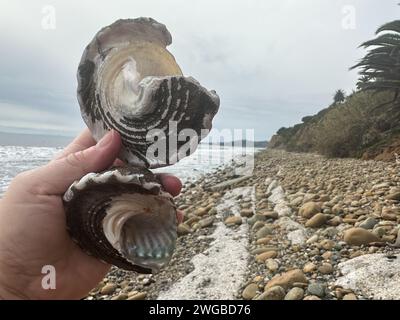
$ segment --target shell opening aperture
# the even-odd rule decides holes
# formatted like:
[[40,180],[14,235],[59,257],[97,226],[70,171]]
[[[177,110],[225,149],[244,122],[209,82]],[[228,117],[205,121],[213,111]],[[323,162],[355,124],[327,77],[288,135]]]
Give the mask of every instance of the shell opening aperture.
[[112,246],[126,259],[137,265],[151,269],[156,272],[170,260],[175,246],[176,216],[173,214],[175,209],[171,203],[167,194],[160,195],[138,194],[124,194],[112,199],[112,203],[106,211],[106,215],[103,220],[103,226],[104,234]]

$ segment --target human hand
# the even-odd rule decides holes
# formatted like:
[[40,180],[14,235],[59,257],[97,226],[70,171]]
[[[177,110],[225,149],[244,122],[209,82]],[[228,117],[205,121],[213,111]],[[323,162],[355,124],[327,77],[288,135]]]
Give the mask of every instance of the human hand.
[[[85,297],[104,277],[109,270],[111,266],[83,252],[71,239],[66,230],[66,219],[62,199],[63,194],[72,183],[90,172],[98,172],[106,169],[113,164],[122,164],[117,158],[121,147],[121,139],[117,132],[111,131],[96,144],[89,131],[85,130],[82,134],[75,139],[60,155],[45,166],[19,174],[12,182],[4,196],[0,201],[0,298],[7,299],[79,299]],[[160,179],[164,187],[171,195],[175,196],[179,194],[181,189],[181,183],[179,179],[173,176],[161,174]],[[54,266],[56,273],[56,289],[43,289],[42,284],[43,275],[42,268],[46,265]],[[182,213],[178,211],[178,221],[182,221]]]

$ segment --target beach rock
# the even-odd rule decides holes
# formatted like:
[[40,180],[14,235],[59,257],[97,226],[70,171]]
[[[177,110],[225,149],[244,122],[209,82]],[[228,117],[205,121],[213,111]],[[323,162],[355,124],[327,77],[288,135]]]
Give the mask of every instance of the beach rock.
[[325,284],[318,282],[312,282],[314,283],[310,283],[307,288],[307,291],[309,295],[313,295],[322,298],[325,296],[327,287],[326,284]]
[[241,225],[242,223],[242,218],[239,216],[231,216],[227,218],[226,218],[224,222],[225,222],[226,225]]
[[272,239],[268,236],[264,238],[262,238],[257,240],[256,243],[258,245],[263,245],[268,244],[271,240]]
[[279,186],[272,190],[271,196],[267,200],[274,204],[277,204],[281,202],[285,199],[285,194],[284,189],[280,186]]
[[271,287],[266,289],[257,299],[258,300],[283,300],[285,296],[285,289],[280,286],[273,286]]
[[116,288],[117,290],[117,285],[113,283],[109,283],[105,285],[100,291],[101,294],[106,295],[110,295],[115,292]]
[[327,251],[325,252],[320,256],[325,260],[330,260],[332,258],[333,254],[331,251]]
[[398,231],[396,240],[393,246],[397,248],[400,248],[400,228]]
[[324,225],[327,220],[327,216],[325,214],[321,213],[318,213],[315,215],[306,222],[306,227],[315,228],[322,227],[320,226]]
[[374,299],[393,300],[399,299],[400,295],[400,254],[389,256],[385,254],[376,253],[378,254],[368,254],[340,263],[338,267],[343,275],[336,281],[335,285],[358,292],[367,297],[373,297]]
[[357,297],[354,293],[349,293],[345,295],[344,294],[343,300],[358,300]]
[[326,250],[332,250],[334,248],[335,244],[335,242],[331,240],[327,239],[325,239],[320,242],[321,247]]
[[265,211],[267,212],[263,212],[262,215],[263,215],[268,219],[277,219],[278,217],[278,213],[275,211]]
[[254,298],[257,294],[258,289],[258,285],[254,283],[250,283],[252,284],[247,285],[245,289],[243,290],[242,294],[242,298],[246,300],[250,300]]
[[128,295],[125,293],[120,293],[119,295],[112,298],[111,300],[126,300],[128,299]]
[[140,293],[136,293],[132,295],[127,295],[130,296],[126,299],[129,300],[143,300],[145,299],[147,294],[144,292],[138,292]]
[[256,261],[260,263],[264,263],[267,259],[271,259],[277,257],[277,252],[275,251],[268,251],[257,255],[255,259],[256,259]]
[[248,217],[248,218],[253,216],[254,214],[253,209],[245,208],[246,209],[242,209],[240,213],[241,216],[244,217]]
[[199,226],[202,228],[208,227],[212,225],[214,221],[214,217],[207,217],[209,218],[205,218],[199,221]]
[[323,274],[331,274],[333,271],[333,266],[329,263],[323,263],[318,269],[319,272]]
[[385,189],[389,187],[390,185],[390,183],[386,182],[382,182],[384,183],[380,183],[373,185],[372,190]]
[[307,244],[311,244],[317,242],[319,238],[318,234],[315,234],[309,238],[306,242]]
[[196,209],[195,214],[198,216],[203,216],[207,214],[208,212],[207,208],[203,207],[200,207]]
[[382,227],[378,226],[374,226],[376,227],[372,230],[372,233],[376,235],[376,236],[380,238],[384,236],[386,234],[387,230],[385,227],[381,226]]
[[333,206],[332,209],[332,213],[336,215],[341,214],[343,211],[343,209],[341,205],[339,204],[337,204]]
[[252,250],[251,249],[251,254],[255,255],[263,253],[269,251],[275,251],[279,250],[278,247],[274,246],[263,246],[256,248]]
[[380,242],[380,239],[373,233],[369,231],[362,228],[352,228],[350,229],[345,231],[344,236],[344,240],[347,244],[352,245],[358,246],[362,245],[366,245],[373,242]]
[[274,208],[274,211],[277,215],[277,217],[290,216],[292,213],[292,209],[287,205],[285,201],[281,201],[283,202],[277,204]]
[[305,264],[303,268],[303,272],[306,273],[310,273],[314,272],[317,268],[317,267],[314,263],[310,262],[309,262]]
[[300,245],[305,243],[307,239],[307,234],[305,230],[303,229],[297,229],[299,230],[295,230],[288,233],[287,236],[288,240],[291,241],[292,245]]
[[299,214],[303,217],[308,219],[312,217],[316,214],[320,212],[321,212],[321,205],[318,203],[312,201],[304,204],[303,204],[299,210]]
[[273,190],[279,186],[279,183],[275,180],[274,180],[271,182],[270,183],[266,191],[267,194],[271,193]]
[[256,236],[257,239],[265,238],[267,235],[271,235],[273,231],[273,229],[269,226],[265,226],[263,227],[259,230],[257,231]]
[[292,220],[291,218],[287,217],[281,217],[274,223],[277,225],[282,229],[286,230],[287,231],[292,231],[302,229],[304,229],[304,226]]
[[289,291],[286,295],[284,299],[285,300],[302,300],[304,296],[304,290],[301,288],[295,287],[290,290]]
[[177,228],[177,232],[179,236],[183,236],[188,234],[192,232],[191,231],[190,227],[185,224],[186,223],[183,223],[179,224]]
[[279,265],[277,261],[273,259],[267,259],[265,263],[265,264],[267,268],[270,272],[275,272],[279,269]]
[[254,232],[255,232],[259,230],[263,227],[264,227],[265,223],[266,222],[258,221],[252,226],[251,230]]
[[303,300],[320,300],[322,299],[317,296],[313,295],[308,295],[310,296],[306,296]]
[[341,224],[342,222],[342,218],[338,216],[336,216],[334,217],[328,221],[327,222],[328,225],[333,226],[337,226]]
[[394,192],[396,193],[389,194],[389,195],[384,198],[388,200],[400,201],[400,192]]
[[296,269],[289,271],[282,274],[273,278],[266,284],[266,288],[269,288],[275,286],[281,286],[286,289],[289,289],[294,283],[298,282],[303,283],[307,283],[308,281],[303,272],[299,269]]
[[266,221],[267,219],[264,215],[258,214],[256,214],[251,217],[252,218],[247,219],[248,224],[250,225],[254,225],[256,222],[261,221]]
[[368,230],[371,229],[373,229],[376,224],[378,224],[379,221],[376,219],[372,217],[369,217],[361,223],[360,223],[358,227]]
[[290,205],[293,206],[297,207],[298,206],[303,202],[303,198],[304,197],[300,196],[296,198],[291,201],[290,200]]

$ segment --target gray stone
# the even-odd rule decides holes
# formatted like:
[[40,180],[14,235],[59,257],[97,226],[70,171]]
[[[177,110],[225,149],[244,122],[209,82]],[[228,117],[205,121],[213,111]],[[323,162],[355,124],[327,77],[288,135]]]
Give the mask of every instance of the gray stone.
[[256,296],[258,289],[258,285],[254,283],[250,283],[252,284],[247,285],[245,289],[243,290],[242,295],[243,299],[247,300],[251,300],[252,299]]
[[369,217],[361,223],[360,223],[359,227],[362,228],[369,230],[369,229],[373,229],[376,224],[378,224],[379,221],[376,219],[372,217]]
[[259,230],[257,231],[256,236],[257,239],[263,238],[267,236],[268,235],[272,234],[273,229],[269,226],[265,226],[263,227]]
[[258,297],[257,300],[283,300],[285,296],[285,290],[280,286],[274,286],[269,288],[265,291],[265,292]]
[[302,288],[294,287],[287,293],[284,299],[285,300],[302,300],[304,296],[304,291]]
[[267,219],[268,218],[263,215],[257,214],[256,214],[251,217],[252,218],[247,219],[248,224],[250,225],[254,225],[256,222],[261,221],[266,221]]
[[313,282],[308,285],[307,291],[309,295],[313,295],[322,298],[324,297],[326,292],[326,288],[327,288],[325,284],[317,282]]
[[287,234],[288,239],[290,240],[292,244],[298,244],[296,245],[304,244],[307,240],[307,235],[306,231],[302,229],[297,229],[299,230],[292,231]]

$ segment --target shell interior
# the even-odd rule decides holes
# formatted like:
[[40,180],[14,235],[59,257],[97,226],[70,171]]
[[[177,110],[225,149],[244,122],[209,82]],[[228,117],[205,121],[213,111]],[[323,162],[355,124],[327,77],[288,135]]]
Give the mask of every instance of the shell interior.
[[162,195],[145,195],[137,194],[124,194],[120,196],[112,198],[110,206],[106,210],[106,215],[103,221],[103,228],[105,236],[115,249],[119,251],[123,257],[134,264],[142,267],[151,269],[153,273],[156,272],[169,261],[175,248],[176,236],[176,210],[172,207],[168,196]]

